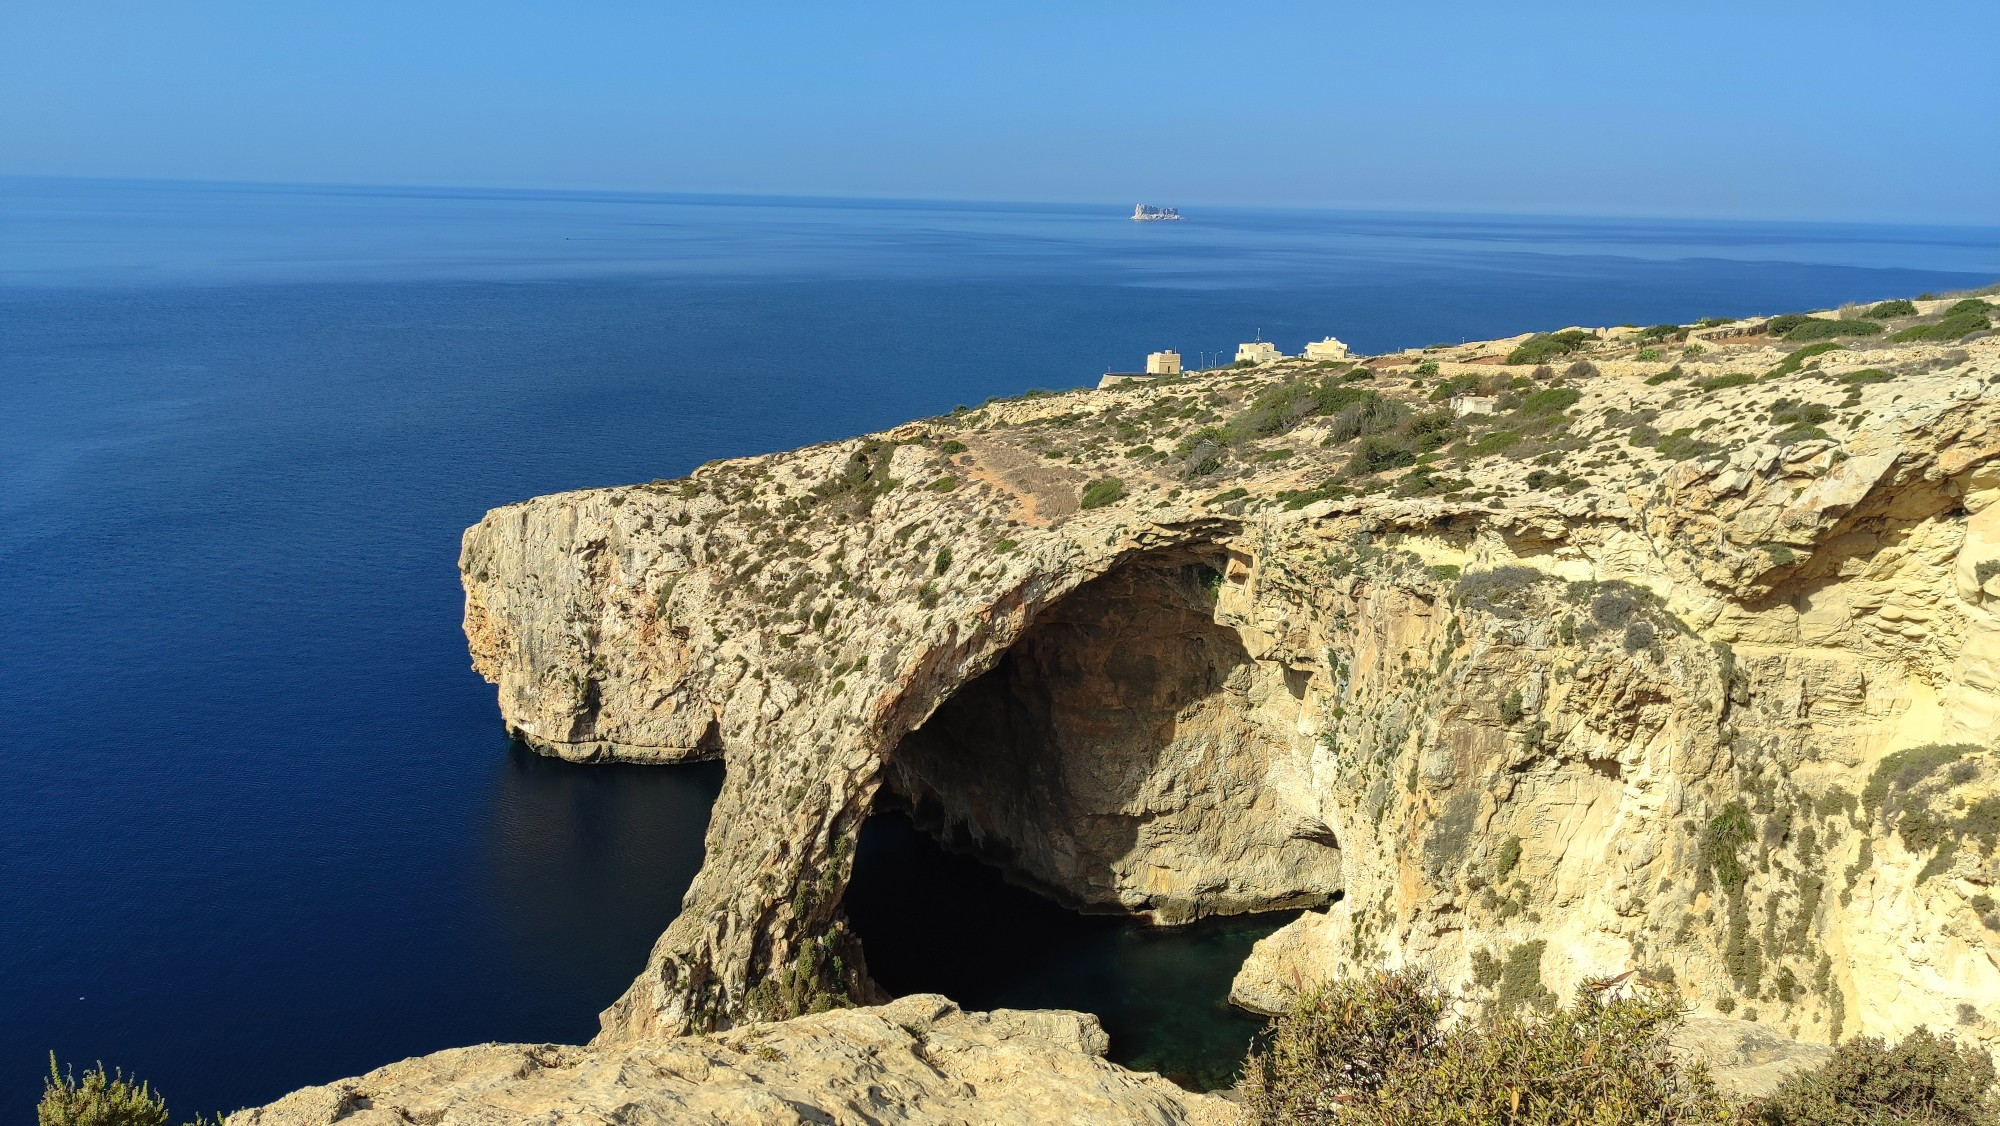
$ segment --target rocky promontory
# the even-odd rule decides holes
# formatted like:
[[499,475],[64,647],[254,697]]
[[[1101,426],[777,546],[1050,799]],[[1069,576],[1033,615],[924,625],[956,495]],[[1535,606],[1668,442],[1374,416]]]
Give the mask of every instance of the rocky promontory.
[[495,510],[464,536],[465,632],[513,733],[541,752],[579,761],[727,761],[701,872],[637,982],[604,1015],[598,1057],[642,1043],[884,1000],[840,909],[861,822],[886,806],[1069,906],[1174,922],[1217,914],[1307,908],[1259,947],[1235,983],[1239,1003],[1275,1011],[1307,984],[1372,966],[1421,964],[1481,1004],[1529,1004],[1626,970],[1677,986],[1705,1019],[1749,1021],[1795,1042],[1941,1026],[1988,1047],[2000,1044],[2000,753],[2000,343],[1962,302],[1926,301],[1814,317],[1550,333],[1337,362],[1294,361],[995,402],[855,440],[705,465],[686,478],[543,497]]

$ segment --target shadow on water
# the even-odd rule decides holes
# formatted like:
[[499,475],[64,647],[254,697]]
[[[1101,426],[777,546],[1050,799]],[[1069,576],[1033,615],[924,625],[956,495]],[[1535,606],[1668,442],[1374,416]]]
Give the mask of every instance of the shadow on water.
[[[489,901],[506,958],[522,972],[516,987],[535,1010],[546,1000],[550,1018],[578,1021],[577,998],[598,1006],[607,1005],[629,985],[657,938],[680,910],[681,899],[703,861],[705,830],[725,773],[720,761],[679,765],[577,764],[546,758],[515,743],[499,776],[489,826]],[[577,1025],[577,1041],[595,1034],[595,1019]]]
[[1159,1072],[1185,1086],[1207,1091],[1236,1081],[1245,1050],[1264,1020],[1227,1004],[1230,981],[1255,942],[1298,915],[1294,912],[1206,920],[1174,929],[1155,927],[1136,919],[1078,914],[1005,881],[999,872],[969,857],[947,852],[899,812],[874,816],[861,831],[854,874],[843,905],[862,942],[871,974],[892,994],[941,992],[971,1011],[996,1008],[1069,1008],[1097,1013],[1111,1038],[1110,1059],[1135,1069]]

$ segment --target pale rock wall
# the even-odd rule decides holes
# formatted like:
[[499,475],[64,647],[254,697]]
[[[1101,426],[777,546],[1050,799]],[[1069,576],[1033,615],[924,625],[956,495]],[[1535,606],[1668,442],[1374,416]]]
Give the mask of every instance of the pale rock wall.
[[[1973,844],[1930,873],[1855,796],[1890,751],[1955,738],[1990,741],[1996,694],[1993,595],[1976,578],[1993,553],[2000,351],[1984,340],[1969,357],[1910,348],[1910,377],[1870,389],[1839,438],[1764,444],[1758,404],[1794,386],[1740,388],[1688,404],[1625,373],[1588,386],[1577,430],[1655,395],[1661,428],[1715,410],[1722,454],[1640,465],[1567,494],[1514,490],[1519,464],[1486,463],[1487,500],[1374,495],[1287,508],[1269,498],[1315,482],[1295,457],[1245,472],[1244,501],[1204,503],[1169,479],[1132,479],[1114,504],[1078,510],[1083,472],[1048,464],[1047,436],[1094,410],[1136,412],[1154,395],[1201,410],[1200,392],[1167,384],[999,406],[858,441],[705,467],[686,481],[547,497],[497,510],[465,536],[466,632],[512,730],[552,755],[663,761],[719,753],[729,765],[702,872],[638,982],[604,1017],[603,1044],[793,1012],[874,989],[838,911],[855,832],[888,786],[941,828],[1074,902],[1175,917],[1333,899],[1263,943],[1237,983],[1240,999],[1270,1009],[1310,982],[1380,964],[1415,963],[1502,1004],[1630,969],[1675,980],[1705,1013],[1727,1012],[1804,1039],[1941,1024],[1994,1044],[2000,937],[1973,905],[2000,880],[1992,855]],[[1214,560],[1213,599],[1094,601],[1093,587],[1192,559]],[[977,742],[979,717],[1006,717],[1031,739]]]
[[915,995],[876,1009],[841,1010],[709,1036],[644,1041],[593,1050],[559,1045],[487,1045],[449,1050],[393,1064],[361,1076],[295,1092],[272,1104],[231,1115],[230,1126],[523,1126],[560,1123],[655,1123],[665,1126],[952,1126],[972,1122],[1009,1126],[1232,1126],[1240,1120],[1236,1108],[1220,1098],[1186,1092],[1158,1076],[1135,1074],[1103,1061],[1107,1037],[1091,1015],[1058,1011],[966,1013],[936,995]]

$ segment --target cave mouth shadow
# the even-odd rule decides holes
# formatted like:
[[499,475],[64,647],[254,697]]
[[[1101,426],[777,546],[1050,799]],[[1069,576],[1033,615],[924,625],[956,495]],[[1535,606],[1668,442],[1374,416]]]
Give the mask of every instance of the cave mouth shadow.
[[1338,899],[1340,853],[1325,824],[1295,808],[1299,792],[1275,792],[1266,780],[1296,766],[1306,677],[1279,664],[1255,661],[1218,607],[1229,582],[1246,574],[1219,546],[1199,546],[1138,554],[1038,610],[992,667],[963,684],[887,756],[875,813],[862,828],[843,907],[876,982],[892,994],[939,991],[967,1008],[1066,1008],[1097,1013],[1111,1037],[1111,1059],[1203,1090],[1232,1084],[1262,1018],[1228,1004],[1229,987],[1256,942],[1310,908]]
[[971,1012],[999,1008],[1080,1010],[1097,1014],[1110,1037],[1110,1060],[1140,1070],[1155,1071],[1192,1090],[1211,1090],[1236,1083],[1244,1055],[1265,1019],[1227,1003],[1230,984],[1255,942],[1298,916],[1297,910],[1213,918],[1171,927],[1156,926],[1139,917],[1079,913],[1010,881],[999,869],[940,845],[901,810],[874,814],[860,831],[853,873],[843,898],[843,910],[865,953],[872,978],[892,995],[940,992]]
[[971,853],[1005,870],[1009,877],[1077,911],[1143,915],[1163,923],[1327,904],[1340,885],[1338,843],[1298,789],[1307,772],[1298,727],[1308,677],[1279,663],[1255,661],[1217,606],[1233,569],[1222,550],[1194,548],[1141,553],[1040,609],[991,667],[962,685],[899,742],[884,764],[882,805],[905,807],[917,824],[952,849]]

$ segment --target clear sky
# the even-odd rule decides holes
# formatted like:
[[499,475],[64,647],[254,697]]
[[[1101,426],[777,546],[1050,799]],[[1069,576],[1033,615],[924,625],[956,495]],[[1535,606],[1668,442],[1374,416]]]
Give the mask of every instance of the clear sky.
[[21,174],[1183,204],[1212,203],[2000,224],[2000,4],[1980,2],[1857,3],[1375,3],[821,2],[562,0],[20,0],[0,5],[0,173]]

